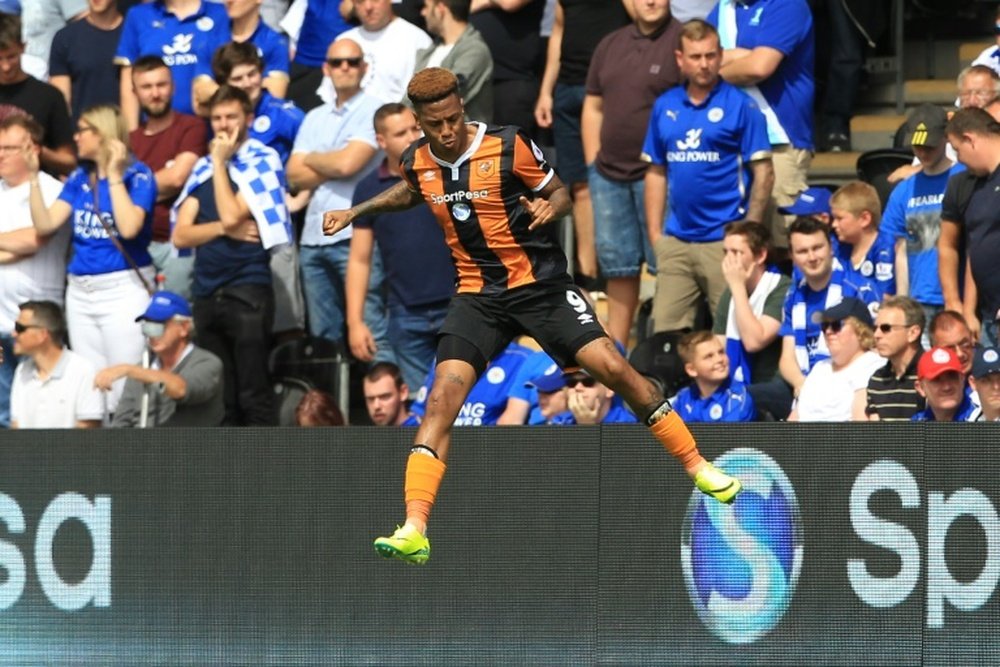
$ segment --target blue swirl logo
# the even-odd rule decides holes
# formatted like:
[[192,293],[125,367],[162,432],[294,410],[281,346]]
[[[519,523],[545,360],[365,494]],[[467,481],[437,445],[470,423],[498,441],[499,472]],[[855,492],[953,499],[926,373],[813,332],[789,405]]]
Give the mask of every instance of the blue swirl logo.
[[782,469],[771,457],[756,449],[738,447],[714,461],[716,465],[740,479],[744,489],[732,506],[723,505],[695,490],[690,501],[682,529],[681,562],[689,596],[702,622],[720,639],[733,644],[744,644],[756,641],[775,627],[788,609],[795,591],[802,565],[804,548],[801,516],[793,487]]

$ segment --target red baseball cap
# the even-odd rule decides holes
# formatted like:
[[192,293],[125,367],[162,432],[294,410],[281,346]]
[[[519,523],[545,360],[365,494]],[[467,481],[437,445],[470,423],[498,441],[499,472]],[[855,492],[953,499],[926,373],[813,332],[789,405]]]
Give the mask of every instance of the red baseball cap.
[[933,380],[945,372],[954,371],[960,374],[964,373],[962,364],[953,350],[949,348],[934,347],[924,353],[919,360],[917,368],[917,375],[919,379]]

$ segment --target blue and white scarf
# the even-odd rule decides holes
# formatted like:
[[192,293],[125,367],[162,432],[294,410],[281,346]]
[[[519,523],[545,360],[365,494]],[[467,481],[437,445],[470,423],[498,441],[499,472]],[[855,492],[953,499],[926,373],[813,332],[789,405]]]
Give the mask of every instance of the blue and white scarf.
[[[742,341],[736,320],[734,302],[730,300],[726,324],[726,351],[730,361],[731,377],[735,380],[749,385],[752,381],[751,368],[751,358]],[[774,267],[768,267],[749,296],[749,304],[752,312],[758,319],[762,316],[764,307],[769,296],[777,287],[782,277],[781,273]]]
[[[755,101],[766,118],[769,140],[772,145],[791,143],[788,135],[779,121],[775,112],[758,87],[754,85],[748,85],[740,87],[745,92]],[[723,49],[729,49],[736,48],[738,31],[736,16],[736,5],[739,0],[720,0],[719,6],[718,29],[720,44]]]
[[[242,195],[257,225],[263,247],[269,249],[292,241],[292,231],[290,217],[285,198],[286,180],[284,169],[277,152],[255,139],[249,138],[241,145],[228,163],[228,173]],[[177,211],[185,199],[213,176],[212,158],[206,154],[197,161],[180,194],[171,208],[170,221],[172,230],[176,223]]]
[[[807,375],[811,367],[808,346],[807,330],[808,326],[807,318],[808,316],[805,290],[809,288],[804,276],[792,292],[791,324],[794,332],[796,360],[802,373]],[[848,274],[838,259],[834,258],[832,274],[826,290],[826,296],[824,310],[828,309],[841,302],[843,298],[844,288],[844,281]],[[821,334],[819,342],[820,349],[826,350],[825,341]]]

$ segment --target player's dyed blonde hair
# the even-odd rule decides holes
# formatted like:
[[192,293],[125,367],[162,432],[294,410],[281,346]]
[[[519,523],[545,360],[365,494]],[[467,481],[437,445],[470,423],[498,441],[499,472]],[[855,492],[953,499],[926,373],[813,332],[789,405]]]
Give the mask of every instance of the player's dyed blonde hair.
[[830,207],[846,210],[854,216],[860,216],[864,211],[870,214],[873,228],[878,229],[881,218],[881,203],[878,193],[872,185],[861,181],[853,181],[838,189],[830,198]]
[[413,76],[407,87],[407,97],[416,109],[421,105],[428,104],[442,100],[452,94],[458,94],[458,79],[453,73],[446,69],[437,67],[431,67],[420,71]]

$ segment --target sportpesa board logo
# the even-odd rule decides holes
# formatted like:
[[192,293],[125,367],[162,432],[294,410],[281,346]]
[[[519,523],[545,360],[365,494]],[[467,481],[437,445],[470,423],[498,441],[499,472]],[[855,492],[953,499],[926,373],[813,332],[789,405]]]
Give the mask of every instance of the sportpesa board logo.
[[784,472],[772,458],[753,448],[738,448],[723,455],[714,463],[742,481],[744,489],[732,507],[719,503],[696,491],[692,495],[682,529],[681,562],[690,599],[704,625],[722,640],[735,644],[753,643],[774,628],[787,610],[793,597],[801,569],[804,551],[802,522],[793,487]]

